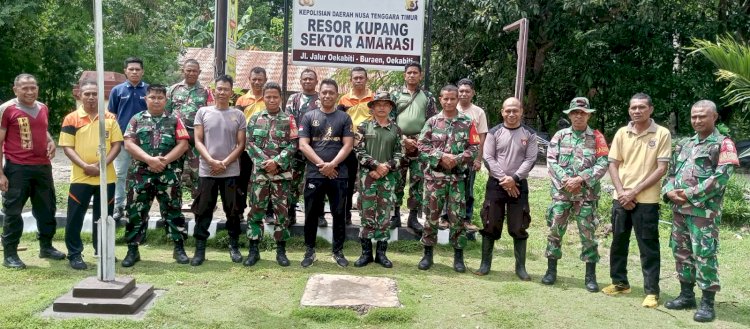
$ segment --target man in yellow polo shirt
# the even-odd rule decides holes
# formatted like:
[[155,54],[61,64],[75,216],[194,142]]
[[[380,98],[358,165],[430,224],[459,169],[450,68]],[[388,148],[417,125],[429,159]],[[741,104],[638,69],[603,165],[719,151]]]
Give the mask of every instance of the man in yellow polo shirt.
[[656,124],[652,118],[653,104],[649,96],[639,92],[631,98],[629,104],[629,113],[631,121],[627,126],[619,129],[613,139],[609,155],[609,171],[615,190],[612,213],[613,237],[610,254],[610,274],[612,283],[601,291],[608,295],[628,294],[631,290],[627,276],[627,262],[631,231],[635,231],[639,249],[646,296],[642,304],[643,307],[654,308],[658,306],[660,265],[660,248],[658,227],[661,180],[666,173],[671,154],[671,138],[669,130]]
[[[365,69],[361,67],[353,67],[350,73],[350,81],[352,88],[350,92],[340,98],[338,108],[348,114],[351,118],[353,123],[353,127],[357,127],[363,122],[373,117],[367,104],[373,100],[373,93],[367,88],[368,78],[367,73]],[[345,161],[348,172],[347,200],[345,212],[347,225],[351,225],[351,213],[353,196],[357,179],[358,167],[358,163],[355,152],[351,152]]]
[[247,123],[252,115],[265,109],[265,106],[262,93],[263,87],[267,81],[266,69],[259,67],[255,67],[251,69],[249,78],[251,86],[251,89],[244,95],[237,99],[235,105],[240,106],[244,108],[244,113]]
[[[96,82],[88,81],[81,84],[81,99],[83,106],[65,117],[61,129],[59,144],[73,164],[69,190],[65,239],[70,267],[84,271],[87,267],[81,256],[83,245],[80,235],[84,218],[90,201],[93,195],[93,207],[92,230],[94,250],[97,251],[97,226],[96,222],[100,217],[100,205],[99,128],[98,105],[98,88]],[[123,136],[115,117],[113,113],[106,111],[105,116],[107,179],[108,214],[113,214],[115,184],[117,177],[112,163],[120,151]]]

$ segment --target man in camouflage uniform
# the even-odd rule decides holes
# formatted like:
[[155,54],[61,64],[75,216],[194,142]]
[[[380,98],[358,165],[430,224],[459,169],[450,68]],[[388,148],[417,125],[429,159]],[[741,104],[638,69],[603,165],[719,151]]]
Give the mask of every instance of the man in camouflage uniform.
[[558,259],[562,257],[561,243],[570,219],[574,218],[577,223],[582,246],[581,259],[586,263],[585,286],[590,293],[599,291],[595,273],[596,264],[600,258],[595,234],[598,222],[596,215],[596,211],[600,190],[600,180],[608,170],[608,147],[604,136],[597,130],[591,129],[588,125],[589,118],[595,110],[590,108],[588,98],[576,97],[571,101],[568,109],[563,111],[571,120],[573,126],[558,131],[551,140],[547,152],[547,167],[552,182],[551,189],[552,202],[547,213],[547,223],[550,228],[547,247],[545,255],[548,259],[548,269],[542,280],[542,284],[551,285],[556,281]]
[[195,115],[199,108],[214,104],[213,96],[209,88],[202,86],[198,79],[201,72],[199,63],[194,59],[188,59],[183,64],[182,72],[184,76],[184,80],[169,87],[167,91],[167,104],[165,110],[168,113],[174,113],[179,116],[185,125],[190,137],[189,144],[189,149],[185,154],[185,158],[182,179],[183,184],[191,188],[191,196],[194,201],[197,197],[199,175],[198,173],[200,156],[195,148],[194,139],[194,129],[193,124]]
[[739,164],[735,146],[731,139],[720,134],[715,127],[715,122],[718,117],[716,106],[712,101],[703,100],[694,104],[691,110],[691,123],[696,133],[693,137],[684,139],[678,143],[673,154],[669,173],[661,192],[664,201],[671,203],[673,212],[672,232],[670,241],[676,262],[676,269],[681,287],[680,295],[675,299],[665,304],[665,308],[678,310],[696,308],[696,302],[693,288],[696,282],[703,293],[700,307],[694,316],[694,320],[700,322],[709,322],[715,320],[714,301],[716,292],[720,290],[717,255],[719,244],[719,226],[721,219],[721,212],[724,190],[736,166]]
[[181,212],[181,202],[182,196],[180,178],[182,171],[182,156],[188,148],[188,134],[183,123],[176,115],[165,113],[166,97],[166,87],[154,84],[147,87],[146,101],[147,111],[139,112],[131,118],[124,135],[126,149],[132,156],[132,162],[128,171],[127,184],[127,213],[129,221],[126,227],[125,238],[128,244],[128,252],[122,263],[122,267],[130,267],[140,260],[138,245],[144,241],[149,217],[148,213],[154,198],[158,200],[162,218],[166,220],[166,231],[175,244],[173,256],[179,264],[186,264],[189,260],[184,250],[183,242],[186,237],[185,220]]
[[[295,122],[300,122],[301,118],[309,111],[314,110],[320,107],[319,100],[319,96],[316,87],[318,83],[317,73],[309,68],[302,71],[300,77],[300,83],[303,91],[292,95],[288,98],[284,112],[294,117]],[[290,190],[289,217],[290,226],[296,224],[296,206],[302,191],[306,162],[302,152],[298,150],[294,154],[291,186]],[[318,225],[322,227],[327,226],[327,222],[323,216],[318,217]]]
[[457,110],[458,98],[458,88],[453,85],[447,85],[441,89],[440,100],[443,111],[428,119],[419,136],[418,145],[419,160],[424,163],[426,168],[424,193],[425,197],[424,207],[426,222],[421,241],[424,246],[424,256],[417,266],[421,270],[428,270],[433,264],[433,247],[437,242],[438,225],[442,211],[447,206],[447,213],[450,226],[450,241],[454,248],[454,271],[465,272],[463,252],[467,239],[464,225],[465,207],[465,177],[469,168],[475,160],[480,139],[473,122],[471,118]]
[[289,224],[287,217],[290,198],[289,197],[293,157],[297,149],[297,142],[298,130],[294,117],[282,111],[280,107],[281,97],[281,88],[277,83],[269,82],[263,87],[263,97],[267,109],[253,115],[248,123],[246,132],[247,140],[247,152],[255,164],[252,175],[251,207],[247,233],[250,247],[250,253],[244,265],[252,267],[260,258],[258,246],[263,236],[264,226],[263,221],[267,204],[272,203],[275,215],[275,222],[274,239],[277,245],[276,262],[282,266],[289,266],[289,261],[286,255],[285,245],[290,236],[288,228]]
[[418,233],[424,229],[417,219],[423,204],[423,183],[425,168],[418,159],[417,140],[426,120],[435,115],[437,111],[434,98],[430,92],[421,89],[420,84],[422,80],[422,67],[417,61],[406,64],[404,73],[405,85],[402,91],[393,94],[392,98],[396,104],[392,114],[403,134],[404,157],[399,173],[399,178],[396,190],[396,199],[394,215],[391,219],[391,229],[401,227],[400,212],[400,206],[402,204],[407,177],[409,181],[409,197],[406,205],[410,209],[407,226]]
[[[373,118],[364,121],[357,127],[355,152],[359,162],[359,191],[358,206],[361,216],[361,227],[359,236],[362,247],[362,256],[354,263],[354,267],[362,267],[373,261],[387,268],[392,268],[392,262],[387,258],[386,254],[390,232],[390,217],[394,200],[394,189],[396,184],[399,166],[402,160],[401,130],[388,116],[395,104],[386,92],[380,92],[367,104],[371,111]],[[374,259],[372,253],[372,239],[377,240],[376,255]]]

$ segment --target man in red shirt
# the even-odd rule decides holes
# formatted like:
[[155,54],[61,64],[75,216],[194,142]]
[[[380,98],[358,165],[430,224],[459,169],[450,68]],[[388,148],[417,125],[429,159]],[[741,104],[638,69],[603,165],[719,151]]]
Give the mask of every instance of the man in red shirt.
[[61,260],[67,256],[52,246],[52,241],[57,225],[54,215],[56,211],[54,184],[52,176],[50,159],[55,156],[55,143],[48,131],[48,109],[46,105],[37,101],[38,93],[37,80],[30,74],[20,74],[15,79],[13,88],[16,98],[0,105],[0,160],[4,156],[5,164],[0,175],[0,189],[3,193],[3,211],[5,215],[2,238],[4,251],[3,266],[22,270],[26,266],[17,255],[17,247],[23,231],[23,221],[21,213],[26,201],[31,197],[32,211],[37,223],[40,245],[39,257]]

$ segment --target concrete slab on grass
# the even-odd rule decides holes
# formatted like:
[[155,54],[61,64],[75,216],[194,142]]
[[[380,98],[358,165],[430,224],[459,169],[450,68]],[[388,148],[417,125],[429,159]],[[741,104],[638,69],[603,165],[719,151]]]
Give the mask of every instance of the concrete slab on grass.
[[148,310],[152,308],[156,300],[165,294],[164,293],[167,291],[154,289],[152,297],[148,300],[133,314],[109,314],[87,313],[63,312],[57,312],[53,310],[53,305],[51,305],[40,314],[38,315],[43,318],[54,319],[92,318],[107,319],[117,319],[140,320],[144,319]]
[[301,306],[338,307],[352,308],[362,313],[373,307],[401,307],[397,294],[397,288],[396,281],[390,278],[382,277],[369,277],[345,275],[315,274],[308,280],[301,301]]

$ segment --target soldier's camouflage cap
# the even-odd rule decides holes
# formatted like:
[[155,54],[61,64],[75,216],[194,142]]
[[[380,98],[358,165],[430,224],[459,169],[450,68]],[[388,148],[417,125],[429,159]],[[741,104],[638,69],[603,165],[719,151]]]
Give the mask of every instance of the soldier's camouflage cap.
[[590,109],[590,104],[588,99],[584,97],[577,97],[570,101],[569,107],[568,109],[563,111],[563,113],[568,114],[573,111],[576,110],[581,110],[587,113],[592,113],[596,111],[595,109]]
[[376,102],[383,101],[387,101],[392,106],[390,107],[395,107],[396,105],[392,100],[390,96],[387,92],[381,91],[383,92],[378,92],[373,98],[373,100],[367,103],[368,107],[372,108]]

